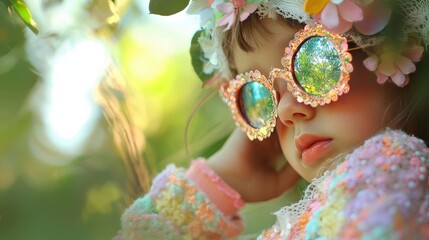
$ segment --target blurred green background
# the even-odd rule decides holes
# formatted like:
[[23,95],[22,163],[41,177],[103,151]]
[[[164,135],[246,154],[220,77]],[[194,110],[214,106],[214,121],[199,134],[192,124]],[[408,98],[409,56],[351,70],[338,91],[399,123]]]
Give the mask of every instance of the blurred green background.
[[[112,239],[120,229],[120,217],[125,208],[136,198],[148,190],[152,177],[170,163],[186,167],[192,158],[209,156],[220,147],[235,126],[226,105],[222,103],[215,88],[204,88],[192,69],[189,48],[192,36],[199,27],[198,16],[188,16],[184,12],[167,17],[148,14],[148,0],[26,0],[39,29],[38,36],[30,31],[16,15],[11,16],[4,5],[0,2],[0,240],[95,239]],[[274,223],[275,219],[271,213],[280,207],[296,201],[307,184],[301,181],[295,188],[279,198],[265,203],[249,204],[242,211],[245,221],[245,234],[255,234]],[[428,81],[420,81],[419,90],[426,92]],[[429,71],[427,67],[419,76],[426,79]],[[428,56],[420,65],[428,65]]]
[[[26,1],[41,32],[37,36],[26,28],[18,17],[9,15],[5,6],[0,3],[0,239],[112,239],[120,228],[120,217],[122,212],[134,199],[145,191],[145,182],[170,162],[186,167],[190,159],[200,156],[206,157],[220,147],[228,134],[234,127],[227,108],[219,99],[216,89],[202,89],[201,84],[191,67],[188,49],[192,35],[198,29],[199,19],[181,13],[168,17],[149,15],[147,11],[148,1],[82,1],[42,1]],[[247,233],[257,232],[275,221],[269,213],[273,211],[285,201],[284,197],[268,203],[250,205],[245,209]],[[135,146],[135,154],[128,154]],[[289,203],[293,198],[286,196]],[[254,217],[262,212],[262,217]]]

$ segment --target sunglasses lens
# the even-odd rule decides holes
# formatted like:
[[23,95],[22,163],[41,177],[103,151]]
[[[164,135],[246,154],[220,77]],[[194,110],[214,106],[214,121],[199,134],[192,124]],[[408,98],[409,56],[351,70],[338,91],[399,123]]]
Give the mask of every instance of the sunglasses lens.
[[330,40],[324,37],[317,36],[309,38],[301,45],[294,58],[294,73],[297,84],[308,94],[317,96],[325,94],[335,87],[339,80],[341,75],[341,59],[336,49]]
[[270,120],[274,118],[275,112],[275,106],[274,102],[273,97],[270,91],[259,82],[250,82],[245,84],[244,84],[240,91],[239,95],[240,109],[243,116],[247,120],[248,124],[257,129],[262,128],[267,126]]

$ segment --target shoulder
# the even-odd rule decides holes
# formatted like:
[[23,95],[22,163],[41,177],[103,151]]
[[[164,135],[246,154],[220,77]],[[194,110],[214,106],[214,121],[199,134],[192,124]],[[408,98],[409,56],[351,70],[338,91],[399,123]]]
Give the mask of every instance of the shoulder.
[[429,151],[423,140],[417,138],[409,135],[399,130],[392,130],[388,129],[380,134],[376,135],[369,139],[361,146],[354,150],[351,154],[346,157],[343,168],[351,170],[354,169],[358,169],[373,168],[374,170],[386,172],[407,171],[418,171],[428,167],[429,155]]
[[416,215],[428,192],[429,186],[428,178],[429,174],[429,150],[423,141],[415,137],[408,135],[401,131],[395,130],[388,130],[369,139],[352,153],[348,157],[340,168],[337,167],[335,177],[339,180],[337,186],[343,189],[348,206],[352,208],[354,213],[360,215],[364,209],[371,209],[371,216],[375,217],[375,213],[380,210],[379,215],[386,215],[386,208],[390,206],[395,206],[403,215],[404,219]]
[[400,185],[390,186],[393,184],[400,184],[396,181],[391,181],[402,179],[401,185],[407,182],[407,185],[416,186],[427,178],[427,174],[429,169],[429,151],[423,140],[417,138],[409,135],[399,130],[392,130],[388,129],[382,133],[375,136],[365,141],[365,143],[347,156],[345,162],[335,171],[342,173],[346,173],[347,177],[356,181],[362,180],[362,184],[368,185],[369,182],[376,181],[382,187],[384,186],[388,188],[392,187],[396,188]]
[[413,156],[417,156],[425,158],[429,157],[428,156],[428,150],[423,140],[417,138],[409,135],[399,130],[393,130],[387,129],[382,133],[375,136],[365,141],[363,145],[355,150],[352,155],[352,158],[359,158],[372,157],[374,156],[379,157],[383,157],[388,160],[389,159],[397,157],[398,158],[409,158]]
[[[328,199],[334,198],[341,198],[345,204],[358,212],[369,207],[378,201],[383,205],[387,203],[394,205],[399,205],[408,212],[414,212],[416,211],[428,189],[429,163],[429,151],[424,142],[418,138],[408,135],[401,131],[395,130],[386,130],[386,131],[371,138],[346,157],[345,161],[338,166],[329,176],[326,181],[323,188]],[[413,203],[413,210],[408,208]]]
[[359,236],[365,236],[369,239],[377,238],[378,234],[391,234],[388,236],[405,236],[413,231],[413,226],[429,221],[428,209],[429,211],[429,184],[428,180],[429,172],[429,151],[424,142],[417,138],[396,130],[388,130],[371,138],[347,156],[345,160],[322,181],[319,190],[322,194],[316,195],[316,199],[323,203],[311,219],[308,234],[319,235],[322,228],[330,236],[340,236],[344,239],[350,239]]

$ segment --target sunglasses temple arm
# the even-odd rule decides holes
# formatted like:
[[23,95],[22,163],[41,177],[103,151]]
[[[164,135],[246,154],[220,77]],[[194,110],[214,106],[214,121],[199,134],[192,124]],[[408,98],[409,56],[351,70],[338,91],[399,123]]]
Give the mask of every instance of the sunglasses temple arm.
[[228,89],[229,83],[227,82],[225,82],[221,84],[219,91],[220,94],[225,101],[227,100],[229,95],[230,95],[227,90]]

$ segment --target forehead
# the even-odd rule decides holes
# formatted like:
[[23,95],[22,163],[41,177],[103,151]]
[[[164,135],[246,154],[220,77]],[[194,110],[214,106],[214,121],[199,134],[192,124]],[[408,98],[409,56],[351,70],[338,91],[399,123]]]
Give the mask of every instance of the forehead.
[[241,73],[253,70],[259,70],[265,75],[267,75],[271,67],[275,67],[279,68],[282,67],[281,60],[284,54],[284,50],[288,45],[289,41],[294,37],[296,30],[291,27],[271,19],[262,19],[262,24],[271,34],[267,36],[262,36],[258,39],[258,43],[253,52],[246,52],[239,47],[237,43],[234,43],[233,47],[234,63],[238,72]]

